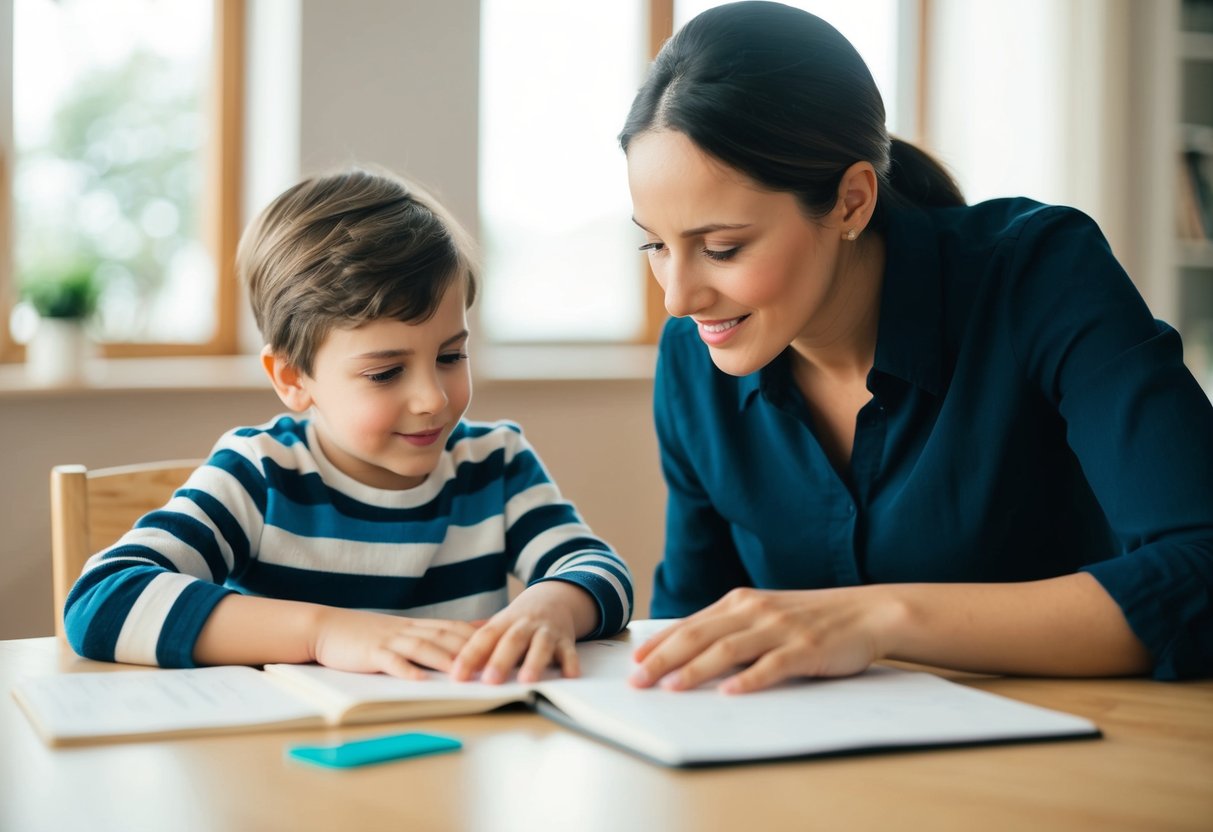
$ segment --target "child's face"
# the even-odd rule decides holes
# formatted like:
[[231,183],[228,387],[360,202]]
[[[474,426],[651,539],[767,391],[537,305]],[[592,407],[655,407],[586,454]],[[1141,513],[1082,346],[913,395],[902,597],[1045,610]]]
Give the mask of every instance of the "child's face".
[[461,283],[448,289],[435,315],[425,322],[411,324],[389,319],[376,320],[355,329],[331,331],[316,354],[312,376],[300,379],[310,397],[316,431],[324,454],[339,470],[364,484],[382,489],[407,489],[419,485],[436,466],[450,434],[468,406],[471,393],[464,291]]

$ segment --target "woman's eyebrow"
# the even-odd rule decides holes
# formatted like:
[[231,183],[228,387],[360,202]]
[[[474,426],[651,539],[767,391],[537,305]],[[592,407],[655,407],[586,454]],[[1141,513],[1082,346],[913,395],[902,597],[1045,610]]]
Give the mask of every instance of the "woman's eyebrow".
[[[724,230],[735,230],[747,228],[751,225],[748,223],[713,223],[682,231],[679,235],[684,238],[700,236],[717,231]],[[634,217],[632,217],[633,223],[647,232],[654,233],[641,223]]]

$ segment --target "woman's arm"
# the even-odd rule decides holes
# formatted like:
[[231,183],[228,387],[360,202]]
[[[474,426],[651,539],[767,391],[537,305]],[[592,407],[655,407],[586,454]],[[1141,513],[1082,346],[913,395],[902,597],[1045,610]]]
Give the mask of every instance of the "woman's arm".
[[[658,683],[670,689],[690,688],[727,673],[721,688],[730,694],[758,690],[795,676],[842,676],[863,671],[871,662],[888,658],[985,673],[1061,676],[1101,676],[1139,674],[1150,668],[1150,656],[1130,630],[1119,608],[1092,576],[1082,573],[1042,581],[1004,584],[894,584],[805,591],[736,590],[712,606],[671,627],[640,647],[635,656],[641,663],[632,681],[641,687]],[[737,665],[751,665],[735,673]]]

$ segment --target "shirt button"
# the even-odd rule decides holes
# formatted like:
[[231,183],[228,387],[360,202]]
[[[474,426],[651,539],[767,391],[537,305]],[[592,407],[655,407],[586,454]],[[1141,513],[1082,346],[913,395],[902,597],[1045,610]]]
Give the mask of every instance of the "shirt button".
[[848,516],[853,516],[855,513],[855,506],[849,503],[847,506],[847,512]]

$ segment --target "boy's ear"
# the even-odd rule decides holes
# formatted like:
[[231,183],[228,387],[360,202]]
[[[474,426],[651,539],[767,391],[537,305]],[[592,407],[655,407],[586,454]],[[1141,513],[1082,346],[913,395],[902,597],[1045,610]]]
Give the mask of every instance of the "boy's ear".
[[277,395],[288,408],[295,412],[304,412],[312,405],[312,397],[303,382],[306,376],[296,368],[285,361],[285,359],[272,351],[268,344],[263,347],[260,355],[263,366]]

